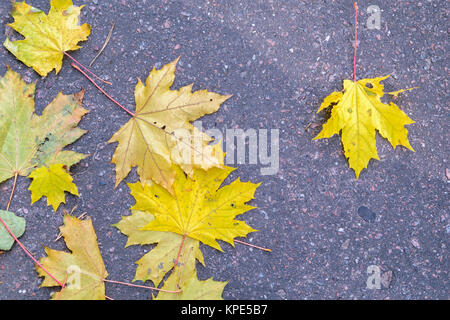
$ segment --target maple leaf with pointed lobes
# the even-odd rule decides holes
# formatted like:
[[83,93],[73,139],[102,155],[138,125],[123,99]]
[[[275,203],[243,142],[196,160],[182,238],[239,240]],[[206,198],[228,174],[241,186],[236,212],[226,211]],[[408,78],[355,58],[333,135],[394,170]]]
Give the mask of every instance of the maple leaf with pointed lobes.
[[[123,217],[121,221],[114,225],[124,234],[128,236],[126,247],[133,245],[139,245],[156,244],[156,247],[151,250],[136,262],[137,266],[135,277],[133,281],[140,280],[144,282],[150,279],[156,287],[162,282],[163,278],[173,270],[163,285],[163,290],[177,291],[181,288],[183,293],[177,294],[164,292],[160,292],[157,297],[158,300],[169,300],[178,299],[182,300],[213,299],[220,299],[226,282],[217,282],[210,279],[203,281],[198,281],[195,269],[196,260],[204,266],[204,259],[199,247],[199,241],[191,238],[186,238],[183,243],[183,236],[172,232],[166,232],[143,230],[144,227],[154,220],[154,216],[148,212],[133,210],[132,215]],[[175,263],[178,258],[178,268],[174,269]],[[179,246],[183,244],[181,251]]]
[[[224,289],[227,284],[227,282],[214,281],[212,278],[202,281],[197,278],[197,274],[194,274],[186,281],[182,288],[183,288],[182,293],[170,296],[169,294],[165,293],[164,296],[170,299],[185,300],[223,300],[222,295]],[[158,294],[158,299],[161,300],[164,292]]]
[[72,0],[51,0],[51,8],[48,15],[41,11],[23,2],[14,2],[11,15],[16,19],[9,26],[24,36],[24,40],[11,41],[7,38],[4,43],[4,46],[21,61],[33,69],[42,76],[45,76],[55,68],[57,74],[62,66],[64,52],[76,50],[80,48],[78,42],[87,40],[91,30],[91,26],[87,24],[79,25],[79,17],[82,7],[73,6]]
[[34,179],[30,185],[32,205],[44,196],[47,198],[47,206],[52,206],[55,212],[56,212],[60,204],[65,202],[65,191],[77,196],[79,196],[77,188],[72,178],[64,168],[64,165],[60,164],[54,164],[49,167],[42,167],[35,169],[28,177]]
[[[138,265],[133,282],[139,280],[144,282],[148,280],[152,281],[156,287],[159,285],[167,273],[173,269],[181,245],[183,241],[182,236],[176,233],[144,230],[142,229],[155,219],[151,213],[133,210],[131,216],[122,217],[121,221],[114,225],[117,228],[124,234],[128,236],[126,247],[133,245],[137,245],[158,244],[135,263]],[[180,256],[184,266],[189,265],[195,266],[195,260],[199,261],[204,266],[204,259],[199,247],[199,241],[194,239],[185,239]]]
[[175,179],[176,170],[173,165],[179,165],[188,175],[192,176],[194,168],[201,168],[207,170],[214,167],[223,167],[223,152],[220,148],[220,144],[210,145],[212,138],[194,127],[190,122],[195,120],[204,115],[217,111],[222,103],[230,97],[210,92],[204,90],[192,92],[192,84],[176,90],[169,90],[175,78],[175,72],[178,59],[177,59],[158,70],[153,69],[146,81],[145,85],[139,80],[135,90],[136,111],[132,119],[113,135],[108,143],[119,142],[111,162],[116,165],[116,186],[128,175],[132,167],[136,167],[142,184],[147,184],[152,181],[173,192],[172,185]]
[[0,183],[15,176],[28,176],[34,168],[56,164],[62,164],[68,168],[88,156],[77,152],[61,150],[66,146],[74,142],[87,132],[77,127],[80,120],[88,111],[81,107],[81,102],[84,94],[83,90],[74,95],[65,95],[61,93],[45,108],[41,116],[34,114],[34,100],[35,84],[26,84],[18,74],[9,68],[4,77],[0,79]]
[[214,281],[212,278],[202,281],[198,279],[196,269],[191,268],[187,270],[180,268],[174,271],[164,283],[163,290],[168,290],[175,291],[181,289],[183,290],[179,293],[174,294],[162,291],[158,293],[156,300],[223,300],[222,296],[224,288],[229,282],[224,282]]
[[196,239],[207,245],[222,251],[221,247],[216,240],[222,240],[234,245],[234,237],[245,237],[248,233],[256,231],[244,222],[233,218],[256,207],[245,204],[252,199],[259,184],[254,184],[250,182],[241,182],[239,178],[230,184],[219,189],[220,186],[225,179],[235,168],[225,167],[224,169],[214,168],[207,171],[195,168],[193,178],[186,177],[182,170],[178,168],[174,188],[174,194],[170,193],[162,187],[156,184],[143,186],[139,183],[129,184],[132,196],[136,199],[136,204],[130,209],[149,212],[154,215],[155,219],[145,226],[142,230],[163,231],[173,232],[186,237]]
[[[59,292],[54,294],[51,299],[60,300],[105,300],[105,289],[104,280],[108,275],[97,242],[97,238],[91,220],[80,220],[69,215],[65,215],[64,220],[64,226],[59,228],[67,246],[71,253],[44,248],[47,255],[48,256],[39,260],[43,267],[51,273],[57,280],[66,286]],[[40,277],[45,277],[40,287],[53,287],[60,285],[54,280],[38,266],[35,267]]]
[[[322,130],[313,140],[327,138],[342,131],[342,142],[345,154],[349,161],[349,165],[355,172],[357,180],[361,171],[366,168],[371,158],[379,160],[376,146],[375,129],[395,147],[399,145],[404,146],[414,152],[408,140],[405,125],[415,123],[393,103],[385,104],[379,99],[384,96],[384,85],[379,83],[390,76],[364,79],[358,81],[344,80],[344,87],[343,92],[334,92],[325,98],[318,111],[318,112],[332,105],[331,117],[323,126]],[[409,89],[386,93],[396,96],[402,92]]]

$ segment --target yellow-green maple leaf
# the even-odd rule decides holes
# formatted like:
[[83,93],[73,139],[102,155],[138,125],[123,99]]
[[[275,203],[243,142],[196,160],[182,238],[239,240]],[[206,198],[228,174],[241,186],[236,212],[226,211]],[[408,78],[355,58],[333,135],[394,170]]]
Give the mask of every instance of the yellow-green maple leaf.
[[181,289],[181,293],[159,292],[155,300],[223,300],[222,295],[224,289],[228,282],[214,281],[212,278],[202,281],[198,279],[196,269],[185,270],[180,268],[170,275],[168,279],[164,283],[164,285],[161,289],[165,290],[176,291]]
[[[139,266],[137,266],[136,273],[134,281],[139,280],[144,281],[151,280],[155,286],[159,286],[165,276],[172,271],[162,287],[163,290],[177,291],[181,289],[182,293],[177,294],[165,292],[158,293],[157,300],[169,300],[178,299],[183,300],[216,299],[220,299],[226,282],[218,282],[211,279],[204,281],[198,280],[195,269],[196,260],[205,265],[203,256],[199,247],[199,241],[191,238],[183,239],[181,235],[171,232],[166,232],[143,230],[144,227],[154,220],[154,216],[147,212],[133,210],[132,215],[123,217],[121,221],[115,225],[122,233],[128,236],[126,247],[133,245],[158,244],[135,263]],[[174,267],[178,258],[177,268]],[[183,245],[180,252],[181,243]]]
[[[414,152],[408,140],[405,125],[415,123],[393,103],[386,104],[380,101],[384,94],[384,85],[379,83],[390,75],[383,77],[364,79],[358,81],[344,80],[344,87],[342,92],[334,92],[325,98],[317,112],[332,105],[331,117],[323,126],[322,130],[314,139],[328,138],[342,131],[341,138],[345,154],[349,161],[350,167],[354,170],[357,180],[360,173],[368,164],[371,158],[379,160],[376,146],[375,129],[395,147],[401,144]],[[388,93],[396,96],[405,89]]]
[[204,265],[204,259],[199,247],[199,241],[194,239],[185,239],[179,258],[178,253],[184,238],[177,233],[141,230],[155,218],[151,213],[133,210],[131,216],[124,216],[120,222],[115,225],[122,233],[128,236],[126,247],[133,245],[137,245],[158,244],[135,263],[138,265],[134,280],[146,281],[149,280],[153,282],[155,286],[159,286],[165,275],[173,269],[177,256],[179,260],[179,265],[195,267],[196,260]]
[[71,95],[65,95],[61,93],[45,108],[41,116],[34,114],[34,100],[35,84],[26,84],[18,74],[9,68],[4,77],[0,79],[0,183],[16,175],[21,176],[28,176],[34,168],[56,164],[63,164],[68,168],[86,157],[86,155],[70,151],[64,151],[63,148],[79,139],[86,131],[76,127],[80,120],[88,111],[81,107],[84,91]]
[[[97,242],[97,237],[91,220],[80,220],[69,215],[65,215],[64,220],[64,226],[60,227],[61,233],[64,238],[67,247],[71,253],[44,248],[47,256],[39,261],[45,269],[51,273],[57,280],[66,286],[59,292],[53,295],[51,299],[64,300],[105,300],[105,291],[104,280],[108,275]],[[39,267],[35,266],[40,277],[44,277],[41,287],[53,287],[60,285]]]
[[222,168],[213,168],[207,171],[195,169],[192,178],[186,176],[182,170],[177,169],[176,178],[174,185],[174,193],[172,194],[158,184],[147,185],[143,187],[141,183],[128,184],[136,201],[135,206],[131,209],[148,212],[154,215],[155,219],[145,226],[144,230],[173,232],[183,236],[198,240],[205,244],[222,251],[221,247],[216,240],[222,240],[234,245],[234,237],[245,237],[248,233],[256,231],[241,220],[235,220],[235,217],[254,208],[255,207],[245,204],[252,199],[259,184],[241,182],[239,178],[231,183],[219,189],[220,186],[225,179],[234,169],[229,167]]
[[30,174],[29,178],[32,178],[33,180],[29,188],[31,192],[31,199],[33,204],[44,196],[47,198],[47,206],[52,206],[55,212],[61,203],[65,203],[65,193],[66,191],[74,195],[79,196],[77,188],[73,181],[73,180],[69,173],[65,169],[63,164],[53,164],[48,168],[44,166],[36,169]]
[[142,183],[147,184],[153,181],[173,193],[172,185],[175,178],[174,164],[180,165],[186,173],[192,176],[194,168],[206,169],[223,166],[223,153],[218,143],[214,146],[208,145],[212,139],[189,123],[204,115],[217,111],[222,103],[230,97],[210,92],[204,90],[192,92],[192,84],[176,90],[169,90],[175,78],[175,71],[178,59],[157,70],[153,69],[146,81],[145,85],[139,80],[135,88],[136,114],[120,130],[113,135],[109,142],[119,142],[111,162],[116,165],[116,186],[128,175],[132,167],[136,167]]
[[[181,293],[174,295],[170,296],[167,293],[163,295],[169,298],[175,298],[178,300],[223,300],[222,295],[224,289],[228,282],[215,281],[211,278],[202,281],[197,278],[197,274],[196,273],[186,280]],[[157,299],[162,299],[161,293],[159,294]]]
[[72,0],[51,0],[51,8],[48,15],[41,11],[23,2],[14,2],[11,15],[16,20],[8,25],[25,37],[23,40],[11,41],[7,38],[4,43],[4,46],[21,61],[33,69],[42,76],[45,76],[55,68],[57,74],[62,66],[64,52],[76,50],[80,48],[78,42],[87,40],[91,30],[91,26],[87,24],[79,25],[79,16],[83,6],[79,7],[73,5]]

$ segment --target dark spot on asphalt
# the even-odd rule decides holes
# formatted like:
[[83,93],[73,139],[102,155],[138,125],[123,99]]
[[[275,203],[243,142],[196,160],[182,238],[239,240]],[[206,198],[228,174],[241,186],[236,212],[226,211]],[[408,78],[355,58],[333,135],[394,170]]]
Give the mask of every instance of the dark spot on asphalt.
[[362,206],[358,208],[358,214],[364,221],[372,223],[374,222],[376,218],[376,214],[368,208],[366,206]]

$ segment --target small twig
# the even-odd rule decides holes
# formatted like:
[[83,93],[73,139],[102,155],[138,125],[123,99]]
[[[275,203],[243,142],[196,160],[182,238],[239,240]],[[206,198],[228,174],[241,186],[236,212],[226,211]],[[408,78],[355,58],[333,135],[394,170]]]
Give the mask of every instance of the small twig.
[[261,250],[268,252],[271,252],[271,249],[265,248],[251,244],[235,239],[234,242],[238,243],[251,247]]
[[108,81],[104,80],[95,74],[82,64],[79,62],[69,54],[67,52],[63,51],[64,52],[62,53],[68,57],[82,68],[99,80],[109,85],[112,85],[112,83]]
[[138,285],[128,283],[119,281],[104,279],[103,280],[103,281],[111,283],[119,284],[128,286],[132,287],[143,288],[153,290],[170,293],[179,293],[183,291],[181,290],[174,291],[170,290],[166,290],[148,286]]
[[108,98],[118,106],[132,116],[135,117],[135,114],[124,107],[118,102],[105,92],[99,85],[82,70],[76,65],[72,63],[72,67],[73,67],[83,74],[88,80],[96,86],[98,90],[99,90]]
[[309,122],[304,129],[305,132],[308,131],[309,127],[311,126],[312,122]]
[[18,173],[16,170],[14,177],[14,181],[12,190],[10,196],[9,201],[7,206],[6,211],[10,211],[9,210],[12,200],[16,186],[17,183]]
[[110,40],[114,29],[115,23],[113,23],[103,46],[100,50],[98,54],[96,55],[90,63],[89,65],[91,68],[93,64],[100,55],[101,55],[108,44]]

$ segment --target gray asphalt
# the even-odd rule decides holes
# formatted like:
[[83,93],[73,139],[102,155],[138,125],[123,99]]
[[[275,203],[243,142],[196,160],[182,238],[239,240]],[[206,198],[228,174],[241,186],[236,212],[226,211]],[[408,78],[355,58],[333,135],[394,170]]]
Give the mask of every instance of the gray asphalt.
[[[144,79],[153,66],[160,67],[181,55],[174,87],[195,83],[194,88],[235,95],[216,113],[202,119],[204,128],[280,129],[280,169],[277,175],[261,176],[260,165],[241,164],[231,177],[262,183],[252,204],[260,208],[241,217],[259,231],[250,235],[247,241],[273,249],[271,254],[237,245],[236,250],[224,243],[225,254],[203,246],[207,267],[199,267],[199,277],[229,282],[224,293],[224,299],[448,299],[449,243],[450,226],[448,212],[448,113],[447,90],[448,78],[447,49],[449,8],[445,1],[359,1],[360,19],[357,73],[359,78],[393,74],[385,83],[388,91],[420,86],[393,100],[417,123],[408,126],[410,142],[416,153],[400,147],[394,151],[387,141],[377,136],[377,145],[381,161],[372,161],[357,182],[343,154],[339,137],[312,142],[327,115],[315,113],[323,98],[333,91],[342,90],[342,80],[353,78],[353,1],[252,0],[205,1],[201,0],[157,1],[144,0],[76,1],[77,6],[86,3],[81,21],[92,24],[92,35],[73,56],[86,65],[96,55],[114,21],[115,31],[108,47],[94,65],[94,71],[114,83],[106,89],[118,100],[132,109],[134,87],[138,78]],[[135,270],[135,263],[151,246],[123,248],[127,239],[112,227],[134,202],[124,182],[114,191],[114,166],[109,163],[116,146],[104,144],[130,117],[115,106],[65,61],[61,74],[52,73],[44,79],[18,61],[2,47],[0,51],[0,74],[4,75],[7,63],[28,81],[37,81],[36,107],[38,114],[61,91],[67,94],[86,89],[84,105],[90,112],[79,125],[90,132],[68,149],[93,155],[71,169],[82,198],[68,196],[66,211],[77,205],[76,215],[86,212],[92,217],[105,263],[112,280],[132,281]],[[65,249],[63,241],[53,242],[62,223],[62,208],[55,214],[42,200],[30,208],[29,180],[20,177],[11,210],[28,220],[27,230],[21,240],[38,257],[44,256],[43,245],[58,249]],[[41,289],[32,262],[15,245],[12,251],[0,255],[0,299],[49,299],[52,289]],[[116,299],[148,299],[147,290],[107,284],[107,295]],[[381,8],[381,30],[367,29],[367,7],[375,4]],[[5,38],[5,24],[12,22],[9,1],[0,1],[1,43]],[[382,281],[380,289],[367,288],[368,268],[379,268]],[[0,185],[0,204],[6,205],[13,181]],[[48,0],[28,0],[34,6],[48,11]],[[134,172],[125,180],[132,183],[138,179]]]

